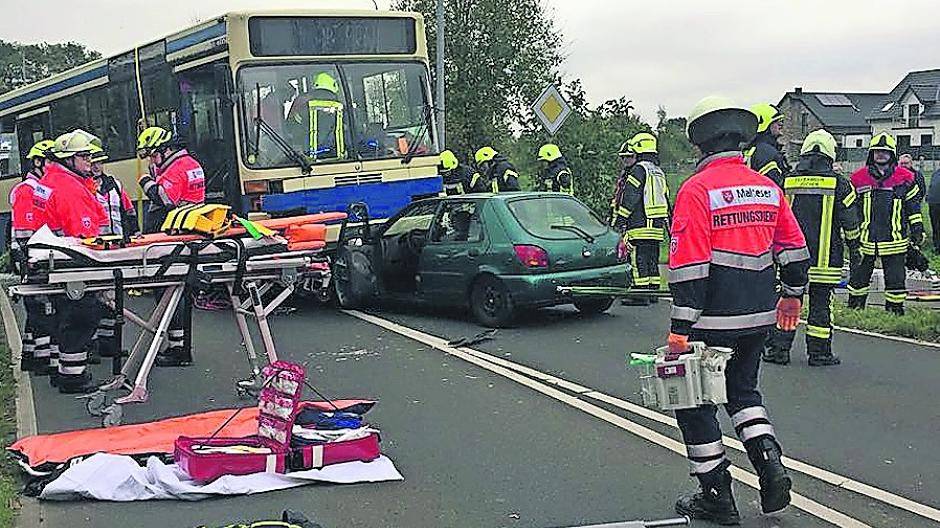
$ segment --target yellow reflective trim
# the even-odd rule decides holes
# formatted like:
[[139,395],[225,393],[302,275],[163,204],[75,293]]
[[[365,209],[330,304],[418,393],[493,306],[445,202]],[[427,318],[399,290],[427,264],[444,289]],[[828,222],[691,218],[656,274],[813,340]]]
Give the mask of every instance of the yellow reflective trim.
[[618,215],[626,218],[632,215],[632,211],[623,207],[618,207],[616,210],[616,214]]
[[627,182],[634,186],[635,187],[639,188],[641,186],[641,182],[631,175],[630,174],[627,178]]
[[844,236],[847,240],[854,240],[859,238],[860,234],[860,233],[859,229],[852,229],[850,230],[843,230]]
[[906,196],[906,200],[911,200],[915,198],[918,194],[919,190],[919,188],[916,184],[908,193]]
[[849,193],[843,200],[843,205],[847,208],[852,206],[856,201],[857,195],[852,188]]
[[759,173],[766,176],[770,172],[773,170],[780,170],[778,165],[775,161],[771,161],[758,170]]
[[784,185],[784,189],[836,189],[837,180],[835,177],[827,176],[790,176],[785,179]]
[[854,288],[850,285],[847,288],[850,296],[861,296],[869,294],[870,287]]
[[806,333],[808,336],[823,339],[829,339],[832,334],[832,329],[829,327],[821,327],[817,326],[807,325]]
[[906,292],[899,293],[885,292],[885,297],[886,301],[896,303],[901,303],[905,300],[907,295]]
[[897,242],[901,237],[902,201],[895,199],[892,203],[893,207],[892,208],[892,240]]
[[[834,195],[826,195],[822,197],[822,204],[821,221],[819,237],[818,257],[817,262],[819,267],[824,267],[828,266],[830,257],[832,226],[834,203]],[[833,184],[835,180],[833,177]]]
[[916,213],[909,216],[909,222],[913,224],[914,223],[921,223],[923,222],[922,215],[921,213]]
[[865,193],[863,196],[863,211],[862,222],[860,227],[861,233],[861,238],[864,242],[870,240],[870,233],[869,229],[871,221],[871,212],[872,200],[871,193]]

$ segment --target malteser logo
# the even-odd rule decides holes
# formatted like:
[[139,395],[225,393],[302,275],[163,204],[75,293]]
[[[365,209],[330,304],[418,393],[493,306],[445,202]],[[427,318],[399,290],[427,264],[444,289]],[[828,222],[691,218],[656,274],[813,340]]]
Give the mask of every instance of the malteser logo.
[[779,206],[780,201],[778,189],[770,186],[751,185],[745,186],[732,187],[710,190],[709,193],[709,198],[711,210],[715,210],[730,207],[744,205],[764,205]]

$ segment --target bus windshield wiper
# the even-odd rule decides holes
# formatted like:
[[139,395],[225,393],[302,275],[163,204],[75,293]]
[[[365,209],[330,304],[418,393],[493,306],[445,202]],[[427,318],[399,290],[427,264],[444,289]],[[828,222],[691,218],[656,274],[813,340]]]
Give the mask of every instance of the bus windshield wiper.
[[256,156],[260,153],[260,139],[262,131],[266,132],[270,137],[275,145],[279,147],[286,156],[301,167],[303,174],[309,174],[312,169],[312,165],[305,155],[299,152],[275,129],[266,122],[261,116],[260,93],[260,84],[256,84],[256,101],[257,115],[255,116],[254,123],[256,127],[255,142],[253,150]]
[[576,226],[570,225],[553,225],[549,227],[554,230],[561,230],[573,232],[583,239],[589,243],[594,243],[595,238],[581,228]]
[[430,124],[432,120],[432,114],[433,108],[431,104],[428,104],[428,94],[422,90],[424,101],[425,102],[423,110],[424,118],[424,122],[417,136],[409,143],[408,150],[402,160],[402,164],[409,165],[417,153],[417,148],[424,140],[430,129]]

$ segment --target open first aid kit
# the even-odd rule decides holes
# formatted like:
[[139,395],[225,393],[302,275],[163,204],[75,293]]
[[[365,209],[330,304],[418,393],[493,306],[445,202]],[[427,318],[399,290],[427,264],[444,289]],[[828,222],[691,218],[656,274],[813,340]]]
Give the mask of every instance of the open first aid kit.
[[726,381],[725,376],[726,365],[732,354],[732,349],[720,347],[709,347],[701,342],[692,342],[688,353],[677,355],[670,354],[667,346],[659,348],[652,354],[631,353],[629,363],[638,373],[643,403],[646,407],[660,409],[664,411],[695,408],[706,405],[727,403]]
[[175,442],[174,459],[180,468],[195,481],[210,482],[223,475],[241,475],[264,472],[278,473],[321,468],[328,465],[354,461],[370,462],[380,457],[379,432],[356,419],[331,419],[336,415],[350,414],[307,409],[299,404],[306,378],[303,366],[279,360],[264,368],[263,377],[265,381],[259,397],[258,431],[256,435],[236,438],[216,437],[201,438],[181,437]]

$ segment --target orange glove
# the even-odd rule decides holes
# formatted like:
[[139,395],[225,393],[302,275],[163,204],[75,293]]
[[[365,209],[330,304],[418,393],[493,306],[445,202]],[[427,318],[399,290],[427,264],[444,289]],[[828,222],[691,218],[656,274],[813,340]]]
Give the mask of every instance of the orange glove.
[[776,319],[778,328],[785,331],[795,331],[798,325],[801,306],[801,299],[794,297],[784,297],[779,300],[777,306]]
[[671,355],[679,355],[688,352],[690,348],[688,341],[689,337],[685,335],[670,333],[667,339],[667,344]]

